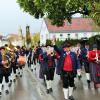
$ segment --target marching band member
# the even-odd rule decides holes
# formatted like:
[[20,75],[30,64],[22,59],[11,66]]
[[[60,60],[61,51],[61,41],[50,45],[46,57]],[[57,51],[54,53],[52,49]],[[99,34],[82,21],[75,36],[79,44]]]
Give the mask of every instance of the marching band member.
[[9,63],[10,65],[9,59],[5,50],[5,47],[1,47],[0,50],[0,94],[2,94],[1,87],[2,87],[3,75],[5,78],[5,83],[4,88],[7,95],[9,92],[9,79],[10,71],[9,70],[10,66]]
[[90,71],[91,81],[95,82],[94,83],[94,88],[98,89],[96,88],[98,88],[98,84],[100,84],[100,50],[97,49],[97,45],[95,43],[93,46],[93,50],[89,51],[88,54],[88,58],[90,62]]
[[54,78],[55,66],[55,59],[53,51],[53,48],[49,46],[48,45],[45,51],[46,52],[41,53],[41,59],[42,63],[43,67],[42,65],[42,69],[44,76],[44,77],[46,81],[47,93],[49,93],[53,91],[52,88],[52,83]]
[[75,50],[75,54],[76,53],[80,63],[80,69],[77,70],[77,72],[79,80],[81,79],[82,75],[81,76],[81,71],[82,61],[80,56],[81,52],[81,44],[79,42],[74,49]]
[[17,53],[16,51],[17,57],[17,61],[19,72],[20,77],[22,77],[23,69],[23,68],[25,65],[26,61],[25,54],[25,50],[21,48],[20,47],[19,45],[17,48]]
[[57,61],[56,68],[56,73],[57,75],[61,75],[61,70],[58,68],[62,68],[60,67],[61,65],[61,61],[60,63],[61,59],[59,58],[61,58],[59,54],[56,52],[56,57]]
[[40,48],[39,46],[36,47],[35,56],[36,60],[36,64],[39,63],[39,58],[38,60],[39,56]]
[[15,50],[14,52],[14,48],[13,47],[10,51],[11,63],[11,72],[12,70],[11,77],[12,75],[11,80],[11,82],[15,82],[17,77],[18,76],[16,70],[17,72],[16,63],[17,65]]
[[46,87],[46,83],[44,75],[45,75],[45,69],[44,65],[43,54],[47,53],[46,52],[46,47],[44,46],[42,46],[41,49],[39,56],[39,62],[40,66],[39,73],[39,78],[44,80],[44,84]]
[[62,74],[63,88],[64,96],[66,100],[74,100],[73,94],[74,80],[75,75],[76,77],[77,70],[80,66],[77,56],[75,53],[70,51],[70,49],[71,45],[69,43],[65,43],[64,48],[66,49],[62,50],[64,49],[60,49],[55,45],[55,41],[53,41],[54,49],[60,56],[62,61],[61,60],[62,65],[61,63],[62,66],[60,66],[61,68],[62,73],[60,74]]
[[31,68],[32,66],[31,70],[33,71],[34,69],[36,72],[36,50],[33,45],[32,56],[31,58],[32,64]]
[[2,93],[2,87],[3,75],[3,66],[4,62],[2,62],[2,49],[5,49],[1,47],[0,50],[0,96]]
[[53,91],[52,89],[52,85],[54,78],[55,66],[56,66],[55,63],[55,57],[53,48],[49,46],[47,46],[47,51],[46,49],[47,55],[47,65],[48,63],[47,67],[48,65],[48,70],[46,74],[46,79],[47,89],[47,93],[49,93]]
[[32,48],[30,48],[28,54],[27,58],[28,56],[28,61],[27,64],[28,62],[28,67],[31,68],[32,60]]
[[87,57],[87,55],[89,51],[89,44],[85,44],[85,49],[84,47],[81,51],[80,57],[81,56],[83,64],[84,64],[84,68],[85,68],[86,75],[88,86],[89,88],[90,86],[90,76],[89,65],[89,61]]

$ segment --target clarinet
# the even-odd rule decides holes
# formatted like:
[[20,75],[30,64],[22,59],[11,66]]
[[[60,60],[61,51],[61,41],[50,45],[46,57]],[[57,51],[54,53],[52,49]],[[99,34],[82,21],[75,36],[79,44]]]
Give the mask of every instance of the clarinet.
[[96,62],[99,63],[100,62],[98,56],[97,49],[96,51]]

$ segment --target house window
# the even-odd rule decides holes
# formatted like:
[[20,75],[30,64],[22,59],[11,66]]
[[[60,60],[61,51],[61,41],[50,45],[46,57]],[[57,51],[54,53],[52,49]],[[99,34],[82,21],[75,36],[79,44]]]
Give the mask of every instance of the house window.
[[60,34],[60,37],[64,36],[62,35],[64,34]]
[[66,34],[68,35],[68,40],[70,40],[70,34]]
[[76,38],[77,40],[78,38],[78,33],[75,34]]
[[62,40],[63,36],[63,34],[60,34],[60,40]]

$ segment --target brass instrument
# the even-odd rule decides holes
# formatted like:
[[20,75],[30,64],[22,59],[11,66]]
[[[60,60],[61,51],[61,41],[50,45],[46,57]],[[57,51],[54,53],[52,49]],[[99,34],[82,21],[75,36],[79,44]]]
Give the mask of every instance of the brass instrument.
[[[15,61],[15,55],[14,51],[11,50],[15,49],[14,48],[14,47],[11,42],[10,40],[9,42],[9,46],[5,47],[5,49],[2,53],[2,61],[4,61],[5,62],[3,66],[5,66],[3,67],[7,69],[10,68],[12,60],[13,61]],[[10,56],[10,57],[7,55],[8,53]],[[13,51],[11,52],[9,51]]]
[[13,52],[10,52],[11,60],[11,62],[15,62],[16,56],[17,55]]
[[8,57],[5,51],[4,52],[2,55],[2,61],[6,62],[5,63],[3,66],[5,67],[3,68],[10,68],[10,63],[8,59]]

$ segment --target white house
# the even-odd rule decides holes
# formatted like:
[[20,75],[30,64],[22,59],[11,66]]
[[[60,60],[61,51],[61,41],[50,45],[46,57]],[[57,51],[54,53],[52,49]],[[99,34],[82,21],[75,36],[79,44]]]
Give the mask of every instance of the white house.
[[100,32],[99,27],[95,25],[94,21],[90,18],[73,18],[72,20],[72,24],[68,23],[68,21],[65,21],[65,24],[61,27],[59,27],[52,25],[50,20],[48,19],[44,19],[41,30],[40,35],[40,43],[41,45],[46,43],[47,38],[48,39],[52,39],[51,40],[54,38],[61,40],[65,40],[69,38],[71,39],[75,39],[88,38],[94,35],[100,34]]

